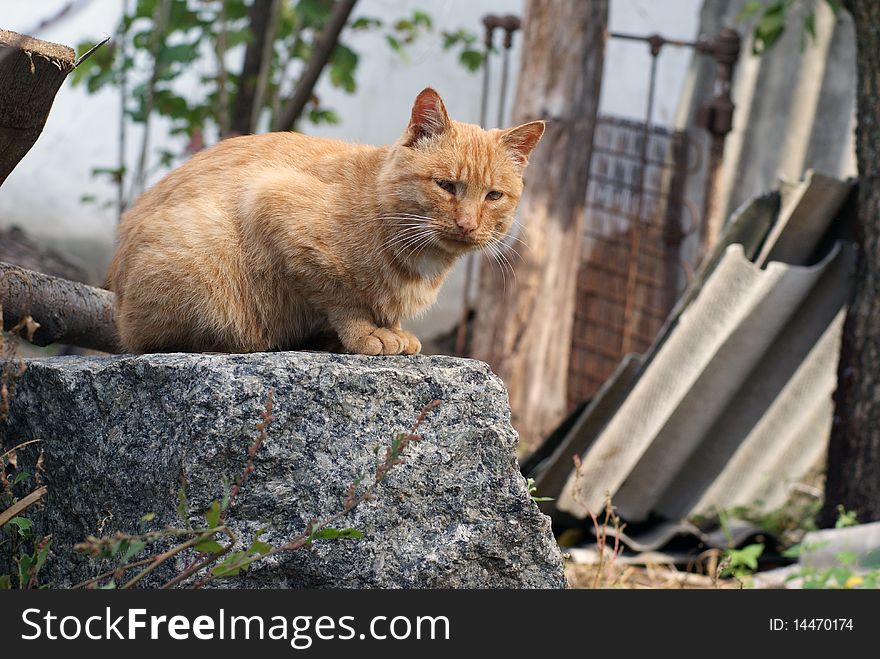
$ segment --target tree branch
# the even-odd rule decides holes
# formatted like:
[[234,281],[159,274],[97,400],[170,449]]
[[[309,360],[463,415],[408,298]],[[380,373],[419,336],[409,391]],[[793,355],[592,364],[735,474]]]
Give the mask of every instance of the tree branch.
[[39,325],[33,335],[24,337],[36,345],[43,346],[53,343],[62,343],[114,353],[118,351],[115,327],[114,312],[115,295],[109,291],[54,277],[0,262],[0,314],[3,330],[9,331],[26,323],[29,317]]
[[269,76],[271,72],[274,49],[274,42],[279,22],[282,0],[272,0],[269,20],[264,35],[259,71],[253,98],[249,132],[253,133],[257,130],[261,111],[265,97]]
[[283,109],[274,126],[274,130],[292,130],[299,119],[313,93],[314,89],[323,70],[332,55],[342,30],[345,26],[357,0],[340,0],[335,6],[331,16],[316,44],[311,57],[298,83],[294,94],[285,104]]
[[247,134],[251,132],[251,120],[257,81],[259,76],[265,41],[271,17],[273,0],[255,0],[250,8],[248,18],[252,38],[248,42],[245,53],[244,63],[240,74],[230,128],[230,134]]

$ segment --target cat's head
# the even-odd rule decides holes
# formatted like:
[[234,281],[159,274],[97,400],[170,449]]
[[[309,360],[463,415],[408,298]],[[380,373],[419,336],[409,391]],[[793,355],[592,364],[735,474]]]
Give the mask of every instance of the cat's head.
[[475,125],[450,120],[442,100],[435,90],[426,87],[415,99],[409,123],[403,135],[395,144],[381,180],[383,204],[402,233],[412,235],[411,241],[401,240],[402,245],[430,245],[437,249],[453,254],[486,247],[503,239],[514,221],[516,207],[523,190],[523,173],[530,155],[544,132],[544,121],[536,121],[512,128],[485,130]]

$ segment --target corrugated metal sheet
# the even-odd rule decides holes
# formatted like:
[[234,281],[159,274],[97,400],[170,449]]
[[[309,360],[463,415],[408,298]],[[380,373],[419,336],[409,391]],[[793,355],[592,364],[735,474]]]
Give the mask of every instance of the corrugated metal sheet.
[[557,496],[559,463],[572,458],[562,453],[582,447],[582,468],[577,475],[570,470],[555,507],[578,518],[602,509],[608,493],[622,516],[631,523],[659,517],[674,522],[738,505],[772,509],[784,503],[792,486],[824,455],[830,425],[840,332],[854,264],[854,250],[848,242],[837,242],[817,264],[805,265],[828,239],[829,229],[851,191],[854,184],[816,175],[783,190],[777,218],[772,197],[764,197],[742,212],[728,230],[726,239],[676,309],[635,377],[628,373],[627,393],[615,392],[620,402],[613,410],[587,408],[537,480],[539,494]]

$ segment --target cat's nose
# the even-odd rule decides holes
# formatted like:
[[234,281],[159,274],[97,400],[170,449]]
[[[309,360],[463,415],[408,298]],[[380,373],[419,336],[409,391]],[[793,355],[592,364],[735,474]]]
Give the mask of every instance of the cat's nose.
[[475,223],[466,219],[457,219],[456,224],[462,234],[466,236],[473,232],[476,227]]

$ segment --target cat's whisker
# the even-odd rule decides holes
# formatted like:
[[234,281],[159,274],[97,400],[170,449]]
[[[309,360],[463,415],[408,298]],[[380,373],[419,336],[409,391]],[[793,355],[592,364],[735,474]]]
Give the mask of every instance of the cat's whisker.
[[523,245],[526,249],[530,249],[529,245],[523,240],[511,234],[505,234],[494,229],[492,232],[493,239],[500,244],[503,244],[507,248],[515,251],[514,246],[505,241],[509,238]]
[[530,249],[530,247],[528,243],[524,240],[512,234],[507,234],[507,236],[523,245],[526,249]]
[[512,277],[514,286],[518,285],[516,271],[512,264],[506,256],[501,248],[501,242],[496,240],[490,244],[491,251],[502,273],[503,283],[506,287],[506,280],[505,271],[509,271]]
[[418,257],[427,246],[433,242],[434,238],[433,232],[430,232],[426,238],[410,256],[410,257],[414,259]]
[[518,284],[516,271],[512,264],[503,252],[499,250],[498,255],[504,262],[509,270],[513,280],[514,288]]
[[409,232],[405,232],[399,235],[393,237],[382,246],[383,251],[394,248],[400,251],[405,250],[415,244],[417,244],[422,240],[430,233],[428,230],[423,229]]
[[433,235],[433,231],[423,228],[407,232],[403,235],[394,237],[383,246],[383,251],[389,249],[395,249],[399,254],[407,257],[411,257],[414,250],[424,243],[432,241]]
[[502,277],[503,290],[506,291],[506,275],[499,259],[497,255],[497,248],[494,243],[490,243],[487,248],[489,254],[495,262],[498,267],[500,273]]
[[493,231],[493,238],[491,243],[498,246],[500,250],[511,253],[521,260],[524,260],[523,256],[518,252],[515,246],[504,242],[505,235]]
[[402,212],[395,212],[391,213],[386,213],[376,216],[376,219],[416,219],[428,221],[436,221],[436,218],[424,215]]

